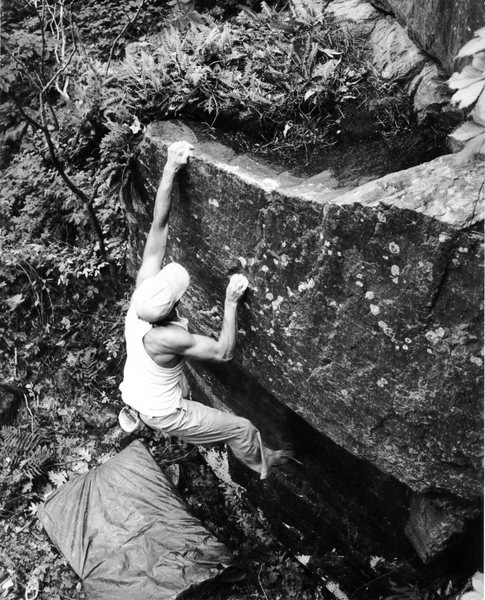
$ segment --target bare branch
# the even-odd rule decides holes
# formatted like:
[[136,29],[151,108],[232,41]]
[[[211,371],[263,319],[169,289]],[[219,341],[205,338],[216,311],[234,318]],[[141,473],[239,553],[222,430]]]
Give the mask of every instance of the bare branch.
[[115,47],[120,39],[125,33],[130,25],[132,25],[136,20],[142,8],[144,7],[146,0],[142,0],[135,14],[132,19],[127,22],[124,27],[115,39],[110,49],[109,57],[107,63],[105,74],[107,76]]
[[59,130],[60,128],[58,119],[54,109],[50,101],[48,99],[47,101],[51,116],[54,122],[54,126],[56,130]]
[[61,67],[57,70],[47,83],[46,83],[41,91],[42,94],[44,94],[52,84],[58,77],[67,68],[75,55],[76,49],[73,49],[66,63]]
[[25,110],[15,95],[11,90],[9,94],[17,108],[22,116],[31,126],[40,131],[43,131],[43,125],[36,120],[25,112]]
[[98,240],[101,255],[104,260],[107,260],[107,256],[105,246],[103,233],[93,207],[93,199],[91,199],[77,186],[65,172],[63,164],[59,159],[51,136],[47,126],[45,115],[45,107],[42,95],[39,95],[40,108],[40,112],[42,124],[42,129],[53,165],[60,176],[67,186],[83,203],[86,206],[91,223]]

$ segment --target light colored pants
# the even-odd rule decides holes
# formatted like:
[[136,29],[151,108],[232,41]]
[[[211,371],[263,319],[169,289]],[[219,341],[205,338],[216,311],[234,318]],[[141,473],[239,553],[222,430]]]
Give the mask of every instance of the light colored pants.
[[153,417],[140,414],[140,418],[146,425],[167,435],[173,435],[185,441],[196,445],[211,446],[220,443],[226,443],[231,449],[235,456],[250,468],[260,474],[261,480],[268,476],[268,467],[265,454],[265,448],[262,442],[260,433],[256,427],[247,419],[215,409],[194,401],[182,399],[181,408],[171,415],[163,417]]

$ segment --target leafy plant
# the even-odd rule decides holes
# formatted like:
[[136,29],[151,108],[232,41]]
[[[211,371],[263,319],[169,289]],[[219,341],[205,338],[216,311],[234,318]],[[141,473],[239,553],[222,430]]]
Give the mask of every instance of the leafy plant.
[[114,90],[123,90],[125,94],[118,94],[121,106],[145,122],[157,117],[169,118],[181,115],[233,124],[255,132],[255,125],[260,128],[260,137],[288,134],[293,123],[304,122],[309,126],[323,125],[330,118],[334,101],[346,77],[350,46],[348,37],[315,6],[301,1],[292,3],[292,12],[276,10],[263,2],[261,14],[244,8],[231,23],[221,23],[209,16],[196,24],[189,22],[183,35],[173,26],[166,27],[161,33],[129,48],[124,61],[112,66],[110,86]]
[[43,474],[52,460],[54,453],[48,442],[47,435],[41,430],[29,431],[24,427],[3,426],[0,430],[0,455],[2,467],[0,474],[0,516],[19,490],[22,483],[24,492],[31,490],[33,480]]
[[448,82],[449,86],[456,91],[452,97],[452,102],[458,105],[460,109],[469,109],[468,119],[449,136],[466,144],[459,154],[459,160],[465,162],[478,153],[485,154],[485,26],[474,33],[475,37],[463,46],[456,58],[473,57],[471,63],[467,65],[459,72],[454,72]]

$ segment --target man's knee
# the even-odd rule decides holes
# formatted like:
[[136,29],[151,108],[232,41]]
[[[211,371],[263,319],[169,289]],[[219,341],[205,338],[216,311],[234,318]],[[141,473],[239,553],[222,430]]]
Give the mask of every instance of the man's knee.
[[238,417],[238,432],[242,435],[249,436],[247,437],[252,437],[257,433],[257,429],[252,422],[248,419],[243,417]]

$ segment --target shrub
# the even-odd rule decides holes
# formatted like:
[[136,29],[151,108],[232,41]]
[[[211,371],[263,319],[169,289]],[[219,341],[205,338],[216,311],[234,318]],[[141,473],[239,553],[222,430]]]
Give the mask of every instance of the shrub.
[[344,86],[355,80],[356,72],[350,68],[351,52],[348,36],[319,11],[313,12],[296,2],[292,13],[277,11],[264,3],[262,13],[257,14],[245,9],[231,22],[220,23],[210,16],[198,24],[190,23],[183,35],[172,25],[159,34],[128,48],[124,61],[112,66],[110,88],[125,91],[120,100],[130,113],[145,121],[155,118],[169,118],[181,115],[234,124],[252,131],[257,124],[262,137],[289,129],[293,122],[304,122],[310,126],[324,123],[333,111],[336,97],[345,98],[349,89]]

